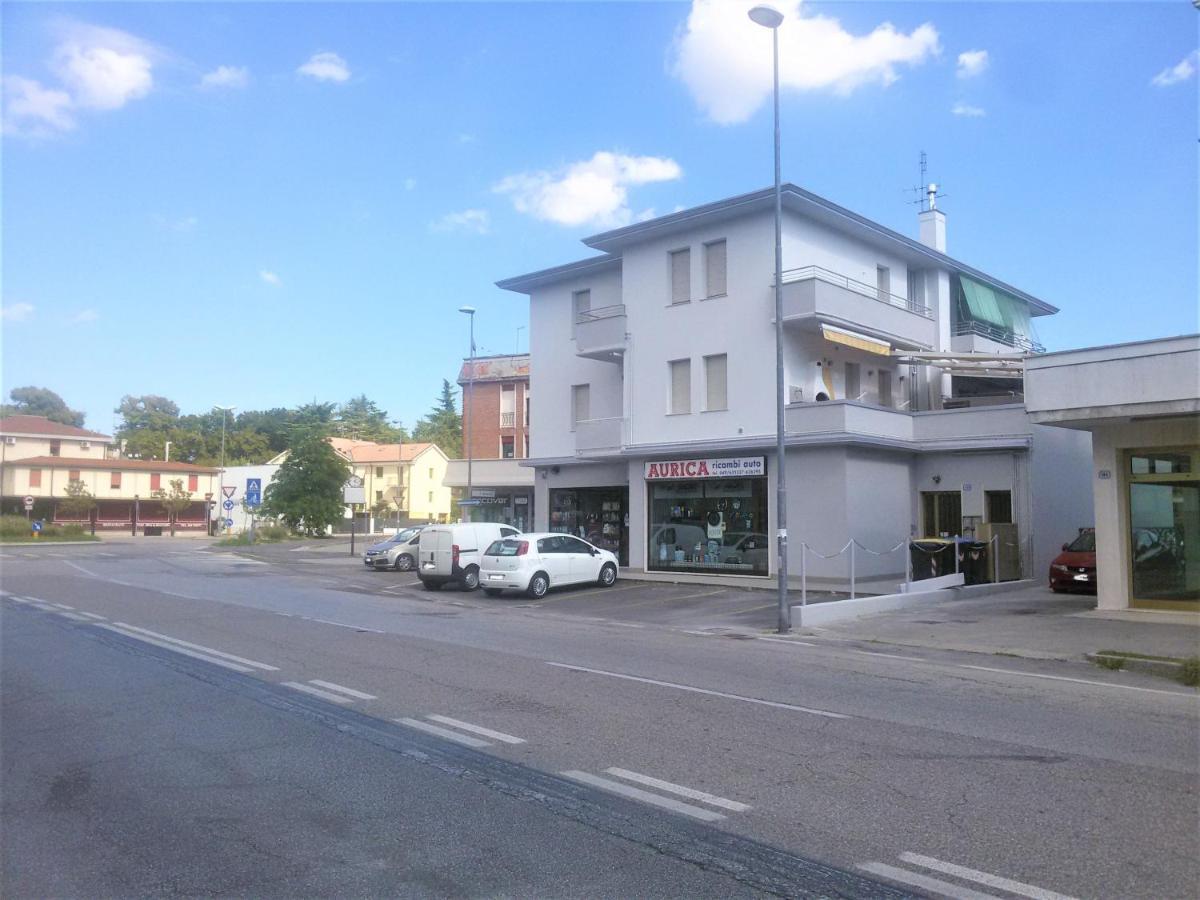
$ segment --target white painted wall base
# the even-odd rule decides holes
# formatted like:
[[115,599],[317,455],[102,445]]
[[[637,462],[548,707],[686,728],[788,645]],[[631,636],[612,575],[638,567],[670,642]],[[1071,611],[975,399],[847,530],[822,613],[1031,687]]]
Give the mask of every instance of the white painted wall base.
[[953,573],[947,575],[915,581],[900,585],[900,594],[917,594],[965,585],[965,575],[961,573]]

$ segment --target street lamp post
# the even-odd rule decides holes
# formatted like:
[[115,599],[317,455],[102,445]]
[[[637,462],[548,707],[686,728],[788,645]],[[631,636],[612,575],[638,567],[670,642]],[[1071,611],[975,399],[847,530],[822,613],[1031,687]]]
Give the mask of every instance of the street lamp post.
[[398,432],[398,459],[397,484],[395,498],[395,502],[397,509],[397,535],[401,528],[401,505],[403,501],[403,426],[401,420],[397,420],[393,423]]
[[[220,495],[224,498],[225,452],[226,419],[227,414],[233,411],[237,408],[233,406],[224,407],[215,405],[214,409],[219,409],[222,413],[222,427],[220,451],[219,480]],[[221,522],[223,528],[225,517],[222,509]]]
[[783,359],[782,251],[781,232],[782,213],[781,204],[779,69],[778,27],[783,23],[783,15],[771,6],[757,5],[747,13],[752,21],[771,30],[773,45],[774,169],[774,192],[775,270],[774,276],[776,360],[776,453],[777,515],[778,633],[788,633],[792,627],[787,580],[787,512],[785,434],[785,389]]
[[[473,420],[473,396],[475,344],[473,327],[476,308],[469,306],[459,307],[459,312],[468,315],[470,322],[469,330],[470,338],[468,377],[468,393],[463,405],[466,422],[466,432],[465,439],[467,454],[467,477],[466,500],[473,500],[473,481],[472,474],[473,452],[472,442]],[[471,517],[469,511],[472,507],[468,503],[468,521]]]

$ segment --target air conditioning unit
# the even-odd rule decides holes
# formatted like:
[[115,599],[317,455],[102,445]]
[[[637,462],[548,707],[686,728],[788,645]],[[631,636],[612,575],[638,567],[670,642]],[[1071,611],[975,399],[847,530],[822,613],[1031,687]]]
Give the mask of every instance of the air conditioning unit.
[[16,446],[16,437],[6,436],[4,439],[4,444],[7,446]]
[[86,450],[90,449],[90,442],[86,441],[80,441],[80,450]]

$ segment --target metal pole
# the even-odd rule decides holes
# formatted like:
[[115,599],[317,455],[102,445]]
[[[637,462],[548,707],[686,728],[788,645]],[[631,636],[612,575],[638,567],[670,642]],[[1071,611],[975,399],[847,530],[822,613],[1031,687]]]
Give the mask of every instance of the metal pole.
[[133,519],[131,536],[136,537],[136,532],[137,524],[140,512],[140,500],[138,495],[135,495],[135,504],[133,514]]
[[[467,476],[467,495],[466,499],[471,500],[473,496],[473,480],[472,475],[473,453],[472,439],[474,414],[473,403],[474,365],[475,345],[473,329],[474,319],[474,310],[469,314],[470,326],[470,355],[468,383],[468,403],[464,406],[464,410],[470,405],[470,413],[467,417],[467,461],[468,465]],[[471,518],[471,506],[467,506],[467,521]]]
[[807,603],[807,580],[806,557],[806,543],[802,542],[801,545],[801,602],[802,612]]
[[905,590],[906,594],[911,589],[912,577],[912,564],[911,541],[904,543],[905,569]]
[[960,569],[959,552],[959,536],[955,535],[953,544],[955,569],[953,574],[959,574]]
[[850,600],[856,599],[856,572],[855,563],[856,559],[855,552],[855,542],[851,539],[850,546]]
[[[224,499],[224,479],[225,469],[224,465],[225,447],[226,421],[226,409],[222,407],[222,430],[220,452],[220,494]],[[229,517],[224,515],[224,510],[222,505],[221,525],[223,531],[224,525],[224,519]]]
[[351,534],[350,555],[355,556],[355,542],[356,522],[353,503],[351,506]]
[[774,148],[775,303],[777,442],[776,446],[778,577],[778,633],[788,633],[791,628],[791,620],[787,581],[787,504],[785,438],[785,392],[783,358],[782,246],[782,231],[780,135],[778,28],[772,28],[773,52]]
[[993,536],[992,541],[993,583],[999,583],[998,570],[999,570],[998,559],[999,535],[997,534]]

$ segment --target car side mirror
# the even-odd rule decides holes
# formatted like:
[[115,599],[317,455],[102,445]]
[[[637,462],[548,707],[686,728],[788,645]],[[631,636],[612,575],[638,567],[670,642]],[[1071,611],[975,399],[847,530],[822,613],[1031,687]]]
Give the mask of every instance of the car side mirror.
[[1062,551],[1067,551],[1069,547],[1069,543],[1063,543],[1061,547]]
[[598,556],[600,555],[600,551],[596,548],[592,548],[590,552],[592,556]]

